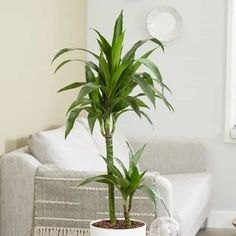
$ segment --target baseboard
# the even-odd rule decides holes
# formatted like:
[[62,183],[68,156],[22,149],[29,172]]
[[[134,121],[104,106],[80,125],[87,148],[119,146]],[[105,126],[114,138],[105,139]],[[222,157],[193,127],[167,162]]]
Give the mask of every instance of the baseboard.
[[232,224],[232,220],[235,219],[236,219],[236,211],[211,211],[208,220],[208,228],[218,228],[231,229],[233,228]]

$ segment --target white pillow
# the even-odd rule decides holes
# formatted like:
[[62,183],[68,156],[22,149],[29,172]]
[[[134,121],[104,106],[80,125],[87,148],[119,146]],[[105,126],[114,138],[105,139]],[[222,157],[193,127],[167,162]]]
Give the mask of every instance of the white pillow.
[[[116,131],[115,132],[113,138],[113,147],[114,157],[120,158],[119,159],[124,163],[125,167],[127,167],[128,169],[129,163],[129,153],[127,145],[127,141],[126,137],[122,134]],[[99,123],[97,122],[96,122],[93,133],[92,137],[94,142],[96,146],[99,150],[100,154],[104,156],[106,155],[106,150],[105,139],[102,135],[100,129]],[[79,118],[77,121],[83,125],[87,130],[91,135],[91,133],[88,124],[87,119],[83,118]]]
[[71,170],[86,171],[106,171],[106,165],[103,159],[99,156],[99,152],[94,143],[91,136],[83,126],[79,122],[75,122],[74,127],[71,132],[68,136],[66,141],[64,137],[65,133],[65,126],[52,130],[40,132],[31,136],[28,142],[31,153],[44,165],[54,165],[60,168]]

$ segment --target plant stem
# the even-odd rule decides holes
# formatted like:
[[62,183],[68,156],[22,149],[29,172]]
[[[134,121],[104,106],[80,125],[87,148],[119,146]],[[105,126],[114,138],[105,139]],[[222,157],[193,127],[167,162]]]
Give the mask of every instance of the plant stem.
[[125,222],[125,226],[126,228],[130,228],[131,226],[130,213],[127,208],[126,202],[123,203],[123,207]]
[[[105,132],[106,146],[107,160],[111,163],[113,163],[113,143],[111,130],[110,123],[110,118],[107,118],[105,121]],[[116,224],[115,205],[115,196],[114,185],[110,184],[108,186],[108,191],[109,207],[109,211],[110,221],[112,225],[114,225]],[[107,173],[110,175],[112,175],[112,174],[108,168],[107,169]]]
[[131,195],[130,193],[129,200],[128,212],[131,212],[132,206],[133,197],[134,193],[132,193]]

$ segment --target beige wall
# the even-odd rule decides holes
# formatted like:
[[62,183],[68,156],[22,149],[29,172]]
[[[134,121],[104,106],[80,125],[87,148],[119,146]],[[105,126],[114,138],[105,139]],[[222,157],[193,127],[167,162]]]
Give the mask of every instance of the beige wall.
[[74,81],[83,79],[83,66],[78,64],[70,65],[64,69],[55,78],[52,72],[50,62],[55,53],[63,47],[85,46],[86,8],[86,0],[50,0],[34,1],[30,0],[16,1],[18,0],[6,1],[0,0],[0,27],[1,31],[0,42],[0,155],[24,144],[27,136],[32,133],[60,124],[65,120],[65,112],[68,105],[72,100],[73,93],[57,95],[56,90],[66,84]]

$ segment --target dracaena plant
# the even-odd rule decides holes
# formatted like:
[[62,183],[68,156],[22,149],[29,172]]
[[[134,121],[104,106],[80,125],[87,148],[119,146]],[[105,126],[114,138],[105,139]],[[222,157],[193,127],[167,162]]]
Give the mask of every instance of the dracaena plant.
[[104,157],[102,157],[107,165],[109,170],[111,174],[101,175],[89,178],[83,181],[80,185],[81,186],[88,184],[92,182],[96,182],[106,184],[111,184],[115,186],[118,190],[122,198],[123,214],[125,221],[125,228],[131,228],[131,222],[130,215],[132,208],[133,197],[138,190],[142,191],[151,201],[156,209],[156,201],[157,197],[161,201],[169,215],[169,212],[157,189],[150,185],[145,184],[144,179],[145,181],[145,175],[147,171],[140,172],[138,168],[138,163],[140,159],[146,145],[145,145],[140,149],[136,152],[133,151],[128,143],[127,144],[129,151],[129,165],[128,170],[119,158],[114,157],[115,161],[119,166],[121,168],[117,168],[115,164],[110,162]]
[[[145,112],[145,110],[150,109],[150,104],[156,108],[156,100],[159,99],[167,106],[169,110],[174,110],[164,95],[165,90],[170,91],[168,87],[164,84],[161,74],[157,66],[148,58],[153,52],[159,48],[164,51],[164,48],[161,42],[155,38],[138,41],[123,55],[123,48],[125,36],[125,32],[123,29],[123,12],[121,12],[115,23],[113,37],[111,44],[99,31],[94,30],[98,37],[97,38],[100,53],[98,54],[86,49],[80,48],[65,48],[59,51],[53,59],[52,63],[64,54],[73,51],[85,51],[93,56],[94,61],[83,60],[76,58],[63,61],[56,66],[55,73],[61,68],[67,64],[73,62],[81,62],[85,63],[85,70],[86,80],[83,82],[74,82],[58,91],[61,92],[80,88],[77,97],[70,106],[67,113],[68,117],[66,124],[65,138],[69,135],[76,119],[82,111],[86,111],[88,123],[92,133],[96,121],[99,122],[102,134],[106,143],[106,157],[107,163],[113,164],[113,135],[116,129],[116,124],[118,119],[127,112],[135,112],[140,118],[144,117],[152,124],[151,120]],[[114,184],[108,184],[109,204],[109,210],[110,220],[113,225],[116,221],[115,209]],[[137,50],[148,41],[152,42],[155,46],[152,50],[148,51],[138,59],[136,55]],[[108,164],[107,171],[108,175],[113,175]],[[140,71],[142,65],[150,72]],[[145,96],[150,102],[149,104],[144,101]]]

